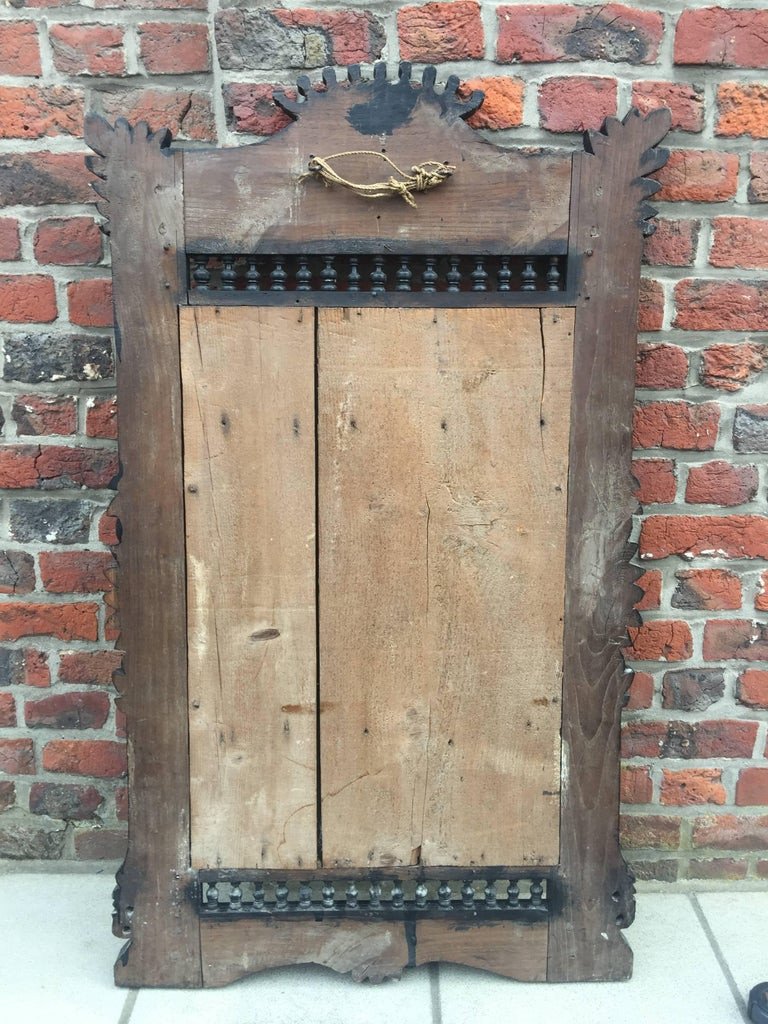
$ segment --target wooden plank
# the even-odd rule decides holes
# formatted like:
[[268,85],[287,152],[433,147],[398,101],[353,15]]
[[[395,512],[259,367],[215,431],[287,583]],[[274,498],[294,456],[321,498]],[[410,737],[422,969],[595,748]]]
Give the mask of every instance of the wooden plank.
[[542,981],[546,978],[548,926],[546,922],[526,924],[509,921],[476,923],[423,920],[416,923],[416,965],[431,962],[449,962],[467,965],[521,981]]
[[562,665],[562,604],[573,310],[443,310],[325,309],[318,312],[318,445],[322,823],[324,866],[388,866],[396,864],[554,864],[558,858],[560,689]]
[[314,332],[314,316],[303,309],[203,308],[180,310],[188,587],[192,861],[195,867],[244,864],[256,867],[298,867],[316,864],[316,732]]
[[250,974],[274,967],[314,962],[340,973],[349,973],[355,981],[379,981],[400,975],[409,962],[409,950],[403,922],[318,921],[308,920],[240,920],[226,923],[201,921],[201,937],[204,987],[219,987]]
[[122,538],[117,550],[121,632],[118,647],[125,649],[123,671],[114,677],[128,729],[129,803],[129,846],[115,895],[115,931],[128,939],[115,965],[115,983],[129,987],[165,985],[192,987],[201,985],[198,917],[186,891],[190,883],[185,587],[184,582],[184,517],[181,462],[181,403],[176,305],[185,290],[178,259],[183,250],[181,153],[169,154],[167,133],[148,134],[146,124],[132,128],[122,121],[113,129],[99,117],[87,118],[86,142],[99,155],[91,159],[94,172],[108,180],[99,182],[100,212],[109,217],[119,360],[117,387],[121,416],[119,447],[121,470],[118,498],[110,510],[120,519]]
[[[562,152],[502,150],[486,141],[463,121],[443,92],[380,79],[318,93],[308,89],[308,102],[299,108],[299,121],[256,146],[188,152],[185,156],[186,229],[190,252],[399,252],[412,254],[442,252],[521,254],[562,254],[567,250],[570,154]],[[304,176],[310,156],[357,151],[386,151],[405,170],[426,160],[446,161],[457,168],[450,180],[435,190],[416,195],[417,210],[398,197],[369,200]],[[388,177],[392,169],[376,158],[349,156],[337,165],[349,180],[369,182]]]
[[632,110],[623,123],[608,118],[605,135],[590,132],[589,151],[574,157],[573,196],[570,248],[580,268],[576,316],[572,421],[564,643],[562,816],[558,890],[562,895],[561,912],[550,920],[548,979],[553,981],[622,980],[632,975],[632,953],[621,931],[634,919],[634,881],[623,860],[619,844],[619,751],[621,708],[632,675],[625,672],[621,651],[640,590],[631,584],[643,571],[629,564],[636,546],[629,543],[633,514],[638,508],[631,473],[631,426],[643,220],[654,212],[643,201],[658,185],[641,178],[664,164],[667,153],[653,148],[669,127],[670,112],[661,108],[644,117]]

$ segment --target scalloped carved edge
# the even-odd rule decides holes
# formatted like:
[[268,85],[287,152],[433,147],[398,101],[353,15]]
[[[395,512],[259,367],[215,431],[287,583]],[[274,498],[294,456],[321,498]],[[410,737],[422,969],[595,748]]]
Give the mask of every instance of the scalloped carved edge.
[[168,128],[162,128],[153,132],[146,121],[138,121],[134,127],[124,118],[117,118],[113,127],[103,116],[90,112],[85,118],[83,138],[86,144],[94,153],[85,157],[85,163],[88,170],[96,176],[97,180],[90,182],[90,186],[101,199],[95,203],[97,210],[104,220],[100,227],[103,233],[107,235],[111,234],[108,175],[108,169],[110,157],[117,143],[124,145],[144,145],[156,148],[169,156],[172,139],[172,134]]
[[438,104],[442,115],[450,119],[459,118],[466,119],[479,109],[486,96],[481,90],[473,90],[467,98],[461,98],[459,94],[460,78],[451,74],[440,92],[435,87],[437,71],[433,65],[428,65],[423,70],[420,83],[411,79],[412,63],[405,61],[400,62],[396,79],[388,79],[386,63],[382,61],[373,64],[373,78],[364,78],[359,64],[348,65],[346,83],[340,83],[334,68],[325,68],[321,73],[323,88],[314,87],[308,75],[300,75],[295,84],[301,100],[291,98],[283,90],[277,90],[272,94],[276,105],[295,121],[312,112],[314,105],[339,87],[343,87],[353,91],[359,89],[372,93],[374,99],[385,93],[409,93],[416,89],[421,96]]
[[657,145],[665,136],[671,127],[671,114],[668,108],[662,107],[643,115],[638,108],[632,106],[624,118],[608,117],[600,131],[589,130],[584,136],[584,148],[586,153],[602,160],[611,159],[617,147],[636,149],[638,176],[631,183],[639,188],[641,197],[638,206],[638,225],[645,237],[655,233],[656,225],[651,222],[658,212],[656,208],[646,200],[661,189],[661,183],[647,176],[665,165],[669,156],[669,150]]

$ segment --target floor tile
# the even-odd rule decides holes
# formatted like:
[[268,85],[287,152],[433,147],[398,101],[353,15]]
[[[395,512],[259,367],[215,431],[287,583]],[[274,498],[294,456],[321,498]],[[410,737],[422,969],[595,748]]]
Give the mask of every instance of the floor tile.
[[630,982],[610,984],[538,985],[510,982],[465,968],[440,966],[440,993],[442,1024],[476,1024],[480,1021],[511,1020],[527,1024],[674,1024],[743,1024],[743,1019],[687,895],[644,894],[638,900],[637,920],[627,934],[635,955],[634,977]]
[[126,992],[113,987],[112,967],[122,943],[111,935],[111,895],[114,884],[113,875],[49,874],[10,874],[0,874],[0,986],[3,1021],[54,1022],[58,1024],[117,1024],[126,999]]
[[432,1020],[429,969],[407,972],[401,980],[389,980],[380,984],[357,983],[319,966],[281,968],[248,978],[221,989],[195,991],[141,990],[129,1024],[172,1024],[178,1020],[188,1024],[428,1024]]
[[768,892],[743,892],[723,893],[700,893],[696,897],[737,986],[745,1002],[750,988],[761,982],[768,982]]

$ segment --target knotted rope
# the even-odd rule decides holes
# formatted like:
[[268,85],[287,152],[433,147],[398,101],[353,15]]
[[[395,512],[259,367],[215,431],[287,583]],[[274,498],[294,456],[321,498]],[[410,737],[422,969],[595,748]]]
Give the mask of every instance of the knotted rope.
[[[308,163],[308,171],[301,176],[300,181],[313,176],[322,180],[326,187],[332,184],[340,185],[366,198],[382,198],[392,195],[399,195],[412,207],[417,208],[412,193],[426,191],[437,186],[446,180],[456,170],[454,166],[436,161],[425,161],[411,167],[410,173],[405,172],[383,153],[375,151],[346,151],[323,157],[311,156]],[[331,166],[330,161],[350,156],[365,156],[381,158],[401,177],[399,179],[392,175],[386,180],[368,184],[353,182],[343,177]]]

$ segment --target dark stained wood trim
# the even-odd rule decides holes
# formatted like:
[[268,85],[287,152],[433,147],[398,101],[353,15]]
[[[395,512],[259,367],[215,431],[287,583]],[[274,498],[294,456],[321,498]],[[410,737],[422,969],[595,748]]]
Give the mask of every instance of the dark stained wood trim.
[[87,118],[85,141],[97,155],[89,158],[89,167],[99,178],[100,212],[109,218],[118,342],[118,400],[121,419],[119,445],[121,477],[114,507],[122,528],[118,557],[123,673],[115,676],[120,706],[127,718],[130,790],[128,855],[117,877],[115,932],[128,938],[115,967],[116,984],[127,986],[200,986],[201,981],[199,922],[186,892],[190,883],[185,571],[180,379],[177,310],[185,284],[178,257],[183,251],[181,153],[169,151],[169,133],[150,134],[145,123],[132,127],[120,119],[113,129],[98,117]]
[[621,980],[631,975],[632,954],[621,932],[634,917],[634,880],[622,857],[619,845],[619,738],[621,710],[629,681],[621,651],[640,591],[633,583],[643,571],[629,564],[636,546],[629,544],[633,513],[637,510],[631,474],[631,426],[637,329],[637,315],[643,224],[655,212],[643,201],[661,186],[642,177],[665,164],[667,151],[653,148],[669,130],[669,112],[663,108],[643,117],[633,109],[622,122],[609,118],[603,133],[589,133],[586,152],[574,156],[569,252],[580,269],[576,317],[569,475],[562,722],[563,765],[561,801],[560,914],[551,918],[547,978],[552,981]]

